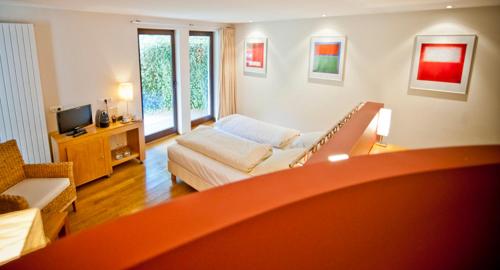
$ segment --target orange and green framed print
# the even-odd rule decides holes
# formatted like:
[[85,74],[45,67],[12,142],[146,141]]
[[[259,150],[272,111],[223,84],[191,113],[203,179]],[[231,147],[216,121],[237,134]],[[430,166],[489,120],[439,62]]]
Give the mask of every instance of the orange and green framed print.
[[245,41],[245,55],[244,72],[247,73],[266,74],[267,62],[266,64],[267,52],[267,38],[247,38]]
[[456,35],[428,36],[422,35],[416,37],[415,48],[411,74],[410,83],[410,88],[415,89],[465,94],[467,89],[470,70],[476,37],[475,35]]
[[334,80],[341,81],[343,80],[343,67],[345,55],[345,51],[346,37],[315,37],[311,38],[309,77],[316,79]]

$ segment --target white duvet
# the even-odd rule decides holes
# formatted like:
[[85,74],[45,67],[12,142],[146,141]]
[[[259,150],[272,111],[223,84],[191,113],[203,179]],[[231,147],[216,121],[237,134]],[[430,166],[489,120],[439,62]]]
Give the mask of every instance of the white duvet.
[[218,120],[215,124],[215,127],[223,131],[258,143],[269,144],[277,148],[284,148],[295,138],[300,135],[300,131],[271,124],[238,114],[234,114]]
[[273,154],[271,145],[261,144],[242,138],[227,133],[207,126],[200,126],[191,132],[181,136],[176,139],[179,144],[213,159],[239,170],[247,173],[251,171],[260,163]]
[[306,149],[302,148],[289,149],[285,150],[273,149],[273,155],[260,163],[250,172],[243,172],[181,145],[174,143],[168,147],[168,154],[169,162],[174,162],[198,177],[207,183],[212,186],[218,186],[245,179],[251,177],[282,170],[289,169],[289,164],[293,162],[296,158],[302,155]]

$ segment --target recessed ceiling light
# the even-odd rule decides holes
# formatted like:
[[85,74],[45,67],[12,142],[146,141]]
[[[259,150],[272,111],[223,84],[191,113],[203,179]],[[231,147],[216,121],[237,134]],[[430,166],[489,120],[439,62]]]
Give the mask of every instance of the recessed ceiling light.
[[328,16],[325,14],[320,15],[323,17],[324,17]]
[[252,23],[253,23],[253,20],[250,20],[247,22]]
[[451,5],[447,5],[446,8],[449,9],[453,8],[453,6]]

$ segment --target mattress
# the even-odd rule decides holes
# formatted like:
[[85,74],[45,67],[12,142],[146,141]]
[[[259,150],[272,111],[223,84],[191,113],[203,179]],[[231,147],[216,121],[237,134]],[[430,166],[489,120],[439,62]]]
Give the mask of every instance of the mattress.
[[178,144],[174,144],[168,147],[168,159],[173,161],[180,165],[185,169],[205,180],[211,185],[216,186],[222,185],[241,180],[251,177],[252,175],[242,172],[208,157],[202,154],[185,147]]

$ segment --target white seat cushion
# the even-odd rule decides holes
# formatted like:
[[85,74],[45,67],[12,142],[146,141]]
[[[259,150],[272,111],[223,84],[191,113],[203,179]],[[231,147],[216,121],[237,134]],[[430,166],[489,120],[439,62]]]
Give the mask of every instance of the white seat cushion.
[[6,190],[2,195],[16,195],[24,197],[27,201],[30,207],[34,207],[42,209],[50,203],[54,199],[66,189],[70,185],[69,178],[27,178]]

